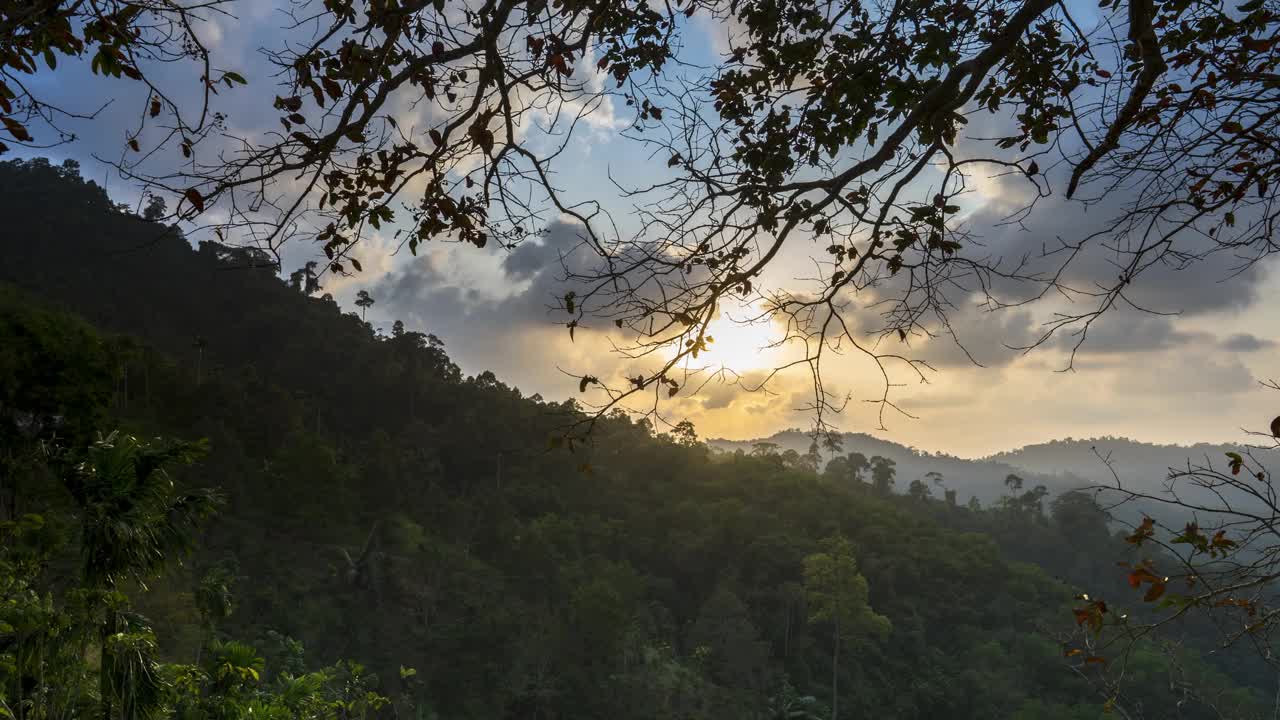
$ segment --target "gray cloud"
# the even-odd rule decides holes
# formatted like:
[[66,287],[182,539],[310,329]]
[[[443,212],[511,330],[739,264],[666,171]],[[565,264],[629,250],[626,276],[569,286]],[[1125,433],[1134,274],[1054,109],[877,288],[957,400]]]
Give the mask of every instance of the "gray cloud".
[[[1168,316],[1149,314],[1131,310],[1117,310],[1103,316],[1089,327],[1082,350],[1085,354],[1102,354],[1151,352],[1193,344],[1209,344],[1215,342],[1215,337],[1207,333],[1181,331],[1176,328],[1174,320]],[[1055,345],[1061,349],[1071,350],[1080,339],[1079,335],[1070,332],[1056,337]]]
[[922,360],[937,368],[973,365],[974,361],[985,367],[1005,366],[1015,360],[1022,354],[1017,348],[1028,346],[1037,338],[1035,319],[1029,311],[1010,309],[988,311],[975,307],[967,307],[948,315],[949,330],[939,322],[934,330],[937,336],[926,343],[917,351],[910,354],[913,358]]
[[706,386],[699,395],[701,408],[705,410],[716,410],[728,408],[737,400],[742,391],[740,387],[725,383],[717,383]]
[[1206,352],[1169,353],[1166,361],[1146,368],[1143,372],[1128,372],[1115,380],[1117,393],[1143,395],[1152,397],[1183,398],[1190,395],[1220,395],[1252,392],[1257,386],[1254,375],[1235,357],[1220,358]]
[[[966,219],[985,253],[1013,260],[1025,258],[1031,268],[1045,272],[1057,268],[1068,258],[1064,253],[1045,254],[1067,242],[1076,243],[1108,227],[1125,209],[1131,198],[1121,191],[1107,195],[1089,205],[1065,199],[1060,193],[1065,186],[1065,171],[1057,171],[1047,177],[1056,194],[1038,202],[1032,215],[1021,223],[1006,223],[1007,216],[1018,208],[1026,194],[1026,178],[1007,176],[991,179],[993,201]],[[1125,293],[1134,304],[1151,310],[1193,315],[1245,308],[1258,298],[1264,275],[1261,265],[1246,267],[1238,256],[1227,252],[1210,252],[1213,243],[1202,236],[1184,232],[1174,240],[1172,251],[1196,259],[1186,262],[1157,263],[1144,270]],[[1114,285],[1128,256],[1113,251],[1114,237],[1096,237],[1071,261],[1062,277],[1064,284],[1084,292]],[[1028,285],[1018,286],[1004,281],[996,287],[1013,296],[1035,289]]]
[[[400,265],[368,290],[379,301],[375,309],[384,320],[401,319],[412,328],[436,334],[444,340],[451,355],[468,373],[488,368],[513,381],[538,383],[543,392],[568,380],[555,370],[558,362],[565,360],[563,347],[554,346],[550,335],[540,341],[526,335],[537,331],[564,331],[570,316],[556,310],[556,298],[563,297],[569,286],[563,280],[564,261],[572,267],[587,262],[578,227],[559,222],[551,224],[541,236],[524,241],[497,263],[498,277],[484,280],[485,288],[461,287],[454,258],[425,255]],[[513,290],[504,297],[493,297],[494,290]]]
[[502,268],[512,280],[523,281],[540,274],[545,270],[560,268],[563,259],[574,256],[574,249],[581,244],[583,238],[577,228],[565,223],[553,223],[542,238],[537,240],[522,242],[503,259]]
[[1262,350],[1274,348],[1277,343],[1272,340],[1258,337],[1249,333],[1238,333],[1226,338],[1223,342],[1223,348],[1232,352],[1254,352]]

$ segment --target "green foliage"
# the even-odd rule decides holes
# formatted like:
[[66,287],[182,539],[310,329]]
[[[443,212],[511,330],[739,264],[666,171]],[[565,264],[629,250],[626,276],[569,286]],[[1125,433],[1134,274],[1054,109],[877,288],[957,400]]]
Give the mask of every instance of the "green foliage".
[[[148,720],[165,716],[190,720],[239,720],[247,718],[357,720],[374,715],[390,701],[374,690],[378,680],[359,665],[347,662],[297,676],[282,671],[271,685],[264,682],[264,661],[253,647],[237,641],[212,641],[202,662],[172,665],[161,660],[156,633],[146,618],[131,609],[129,597],[120,589],[128,578],[154,577],[167,568],[159,559],[175,540],[171,528],[155,528],[156,515],[137,508],[135,486],[164,476],[161,486],[150,486],[158,506],[185,523],[183,508],[170,506],[175,483],[167,475],[166,466],[189,457],[180,443],[154,447],[112,434],[84,451],[95,467],[91,478],[83,466],[74,466],[66,478],[67,492],[124,510],[95,513],[96,505],[81,504],[74,520],[89,528],[105,522],[120,526],[113,534],[86,528],[77,538],[89,558],[74,583],[53,574],[73,522],[61,523],[63,543],[51,542],[49,524],[39,514],[0,522],[0,700],[0,715],[9,720],[47,720],[93,716],[105,720]],[[214,571],[201,582],[202,592],[215,592],[217,602],[209,610],[229,606],[224,577]],[[61,462],[50,471],[69,470]]]
[[125,579],[142,580],[160,573],[171,560],[174,552],[190,550],[194,529],[212,513],[219,497],[211,491],[179,492],[165,469],[170,464],[189,464],[206,451],[202,443],[147,444],[134,437],[113,432],[93,442],[66,476],[66,485],[80,512],[82,530],[80,541],[84,563],[83,578],[91,587],[114,588]]
[[[161,713],[189,720],[354,718],[394,712],[400,718],[664,718],[860,716],[986,718],[1032,713],[1069,717],[1101,712],[1102,703],[1044,631],[1073,630],[1071,586],[1114,575],[1119,542],[1090,497],[1062,496],[1043,514],[1043,496],[982,511],[893,495],[891,463],[852,456],[822,479],[805,463],[764,447],[757,456],[711,454],[688,426],[665,438],[622,416],[602,419],[590,444],[549,453],[546,438],[580,415],[573,405],[525,397],[487,372],[465,379],[435,337],[403,329],[386,338],[327,302],[296,292],[268,270],[219,271],[246,259],[209,244],[193,251],[180,237],[161,236],[149,253],[121,254],[110,266],[112,284],[130,292],[103,292],[104,252],[155,239],[156,224],[117,214],[90,185],[33,163],[0,165],[0,208],[20,201],[38,210],[31,246],[0,245],[0,277],[26,290],[0,290],[0,358],[23,373],[6,396],[74,424],[83,404],[87,433],[53,453],[15,429],[5,438],[29,469],[0,516],[0,676],[5,704],[24,720],[100,716],[105,697],[113,719]],[[1253,692],[1232,684],[1217,657],[1195,677],[1250,714]],[[1132,693],[1146,707],[1162,707],[1170,694],[1153,669]],[[136,439],[155,436],[209,438],[208,455],[188,466],[192,446]],[[195,544],[214,487],[225,487],[228,503]],[[74,308],[98,326],[41,308],[42,302]],[[197,383],[195,333],[206,339],[203,375]],[[1208,706],[1187,699],[1183,717],[1209,717]],[[43,666],[46,694],[28,692]],[[337,660],[349,655],[367,659],[368,669]],[[121,427],[95,444],[91,430]],[[199,638],[195,644],[165,643],[176,635]],[[74,203],[88,210],[59,214],[54,209]],[[189,547],[189,568],[176,565]]]
[[888,634],[891,624],[887,618],[874,612],[869,605],[869,591],[866,579],[859,572],[851,543],[844,536],[836,536],[822,541],[823,551],[804,558],[804,582],[809,605],[811,621],[829,623],[834,626],[841,639],[850,640],[865,636],[882,637]]

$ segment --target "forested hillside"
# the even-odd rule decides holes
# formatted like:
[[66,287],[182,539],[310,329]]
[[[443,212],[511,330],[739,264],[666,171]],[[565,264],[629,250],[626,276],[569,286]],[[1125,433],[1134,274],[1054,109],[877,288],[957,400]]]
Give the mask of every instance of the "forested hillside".
[[[1196,652],[1211,645],[1194,625],[1182,628],[1189,650],[1145,642],[1128,657],[1123,697],[1109,698],[1087,679],[1100,669],[1067,654],[1060,639],[1077,628],[1071,610],[1080,587],[1137,603],[1114,564],[1133,555],[1088,495],[1049,496],[1021,486],[978,508],[900,479],[896,495],[840,465],[822,472],[773,452],[715,454],[688,427],[666,434],[619,414],[599,424],[587,444],[558,441],[577,408],[524,395],[487,373],[465,378],[433,336],[399,326],[387,337],[326,299],[309,297],[278,279],[267,258],[209,243],[193,250],[179,232],[122,211],[72,167],[38,162],[0,163],[0,208],[10,220],[0,242],[0,403],[9,458],[39,443],[85,444],[96,431],[208,441],[208,455],[177,475],[184,485],[221,491],[228,497],[185,569],[137,594],[168,658],[188,663],[229,637],[241,638],[266,656],[265,684],[303,648],[316,663],[356,657],[371,666],[387,696],[411,696],[420,718],[1099,718],[1110,699],[1149,717],[1261,717],[1268,692],[1252,665]],[[75,508],[52,474],[12,465],[3,488],[3,520]],[[228,587],[233,601],[214,623],[203,608],[209,584]],[[65,582],[67,562],[52,562],[50,588]],[[0,652],[20,641],[0,623]]]
[[[883,457],[893,461],[895,472],[894,492],[907,493],[913,480],[922,480],[940,497],[948,490],[954,491],[959,502],[966,505],[973,498],[984,505],[996,502],[1010,491],[1005,482],[1010,474],[1017,474],[1028,489],[1042,485],[1054,495],[1091,486],[1091,474],[1046,472],[1020,466],[1002,459],[974,460],[926,452],[864,433],[845,433],[840,435],[840,454],[859,453],[866,458]],[[751,441],[708,440],[711,447],[731,452],[741,450],[748,454],[756,452],[761,443],[776,446],[778,452],[794,451],[800,455],[806,454],[814,439],[807,433],[793,429]],[[828,461],[833,453],[827,452]]]
[[[839,455],[861,454],[869,462],[876,457],[892,460],[895,473],[894,492],[909,493],[913,481],[921,481],[940,498],[952,490],[962,505],[976,499],[979,504],[998,502],[1009,492],[1009,476],[1016,476],[1026,490],[1042,486],[1051,497],[1083,488],[1113,487],[1118,479],[1129,490],[1159,494],[1171,470],[1205,462],[1221,465],[1226,454],[1238,446],[1202,443],[1191,446],[1159,445],[1115,437],[1058,440],[1036,444],[982,458],[970,459],[925,451],[863,433],[841,433]],[[730,452],[758,453],[762,451],[791,452],[803,458],[815,442],[809,434],[793,428],[761,439],[742,441],[711,439],[707,442],[715,449]],[[1156,511],[1130,499],[1114,510],[1117,518],[1133,523],[1140,522],[1144,511]],[[1275,450],[1252,447],[1251,454],[1264,464],[1274,465]],[[1103,492],[1098,496],[1104,504],[1116,503],[1123,498]],[[829,460],[836,455],[828,451],[824,459]],[[1199,497],[1192,488],[1188,497]],[[1170,508],[1160,508],[1168,516]],[[1200,499],[1211,501],[1210,495]]]

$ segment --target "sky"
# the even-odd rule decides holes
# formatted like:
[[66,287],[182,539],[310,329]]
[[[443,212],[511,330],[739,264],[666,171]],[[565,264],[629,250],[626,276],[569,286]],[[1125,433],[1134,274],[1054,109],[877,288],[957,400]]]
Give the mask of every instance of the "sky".
[[[837,358],[826,370],[828,383],[852,399],[844,413],[832,419],[841,430],[869,433],[926,450],[975,457],[1055,438],[1118,435],[1157,443],[1230,442],[1269,424],[1278,396],[1258,384],[1273,376],[1280,325],[1267,300],[1277,269],[1265,263],[1235,275],[1230,257],[1179,270],[1158,268],[1133,291],[1142,304],[1169,314],[1151,315],[1121,308],[1100,321],[1066,373],[1068,342],[1056,341],[1027,354],[1011,350],[1037,336],[1046,313],[1022,308],[989,313],[962,298],[951,322],[973,359],[949,339],[912,338],[903,351],[936,367],[925,383],[902,375],[894,398],[915,418],[889,413],[882,429],[874,401],[884,389],[876,368],[854,357]],[[628,361],[611,348],[618,338],[604,327],[581,327],[572,339],[550,306],[565,293],[560,262],[577,242],[574,226],[552,221],[544,237],[510,249],[431,242],[415,255],[397,250],[389,234],[375,235],[356,251],[365,271],[350,278],[329,277],[325,286],[346,308],[362,288],[375,298],[368,320],[385,329],[395,320],[443,339],[451,356],[468,375],[489,369],[510,385],[552,400],[578,396],[576,376],[588,373],[604,377],[627,371]],[[666,421],[693,420],[702,436],[747,439],[813,423],[806,406],[813,385],[803,372],[777,377],[770,392],[750,392],[712,378],[695,393],[686,390],[660,407]],[[34,154],[79,159],[85,175],[104,184],[119,201],[137,202],[137,187],[112,173],[98,158],[117,158],[146,95],[127,83],[104,83],[73,63],[36,80],[45,96],[74,105],[104,91],[115,101],[91,124],[80,126],[77,141]],[[1008,177],[980,177],[965,202],[965,222],[993,253],[1030,253],[1047,238],[1077,234],[1106,220],[1122,198],[1106,199],[1088,208],[1055,197],[1041,203],[1032,219],[1019,227],[1000,222],[1025,199],[1026,186]],[[235,17],[210,18],[199,31],[223,69],[234,69],[250,79],[250,86],[219,98],[230,128],[250,130],[275,124],[275,114],[261,99],[276,93],[260,50],[278,43],[279,0],[240,2]],[[665,172],[665,162],[619,136],[630,120],[626,108],[606,104],[561,160],[557,183],[570,197],[600,199],[626,226],[631,214],[610,178],[640,184]],[[766,349],[769,327],[740,327],[724,317],[713,329],[718,341],[705,363],[730,369],[751,381],[785,357],[787,351]],[[706,63],[726,47],[724,26],[696,19],[686,30],[685,60]],[[811,270],[809,259],[821,248],[797,241],[771,272],[771,282],[785,288]],[[1074,280],[1087,284],[1112,272],[1104,256],[1096,256],[1077,264]],[[285,249],[286,272],[318,254],[318,248],[299,242]],[[196,72],[181,66],[165,69],[163,78],[183,88]],[[969,125],[968,132],[977,137],[985,128]]]

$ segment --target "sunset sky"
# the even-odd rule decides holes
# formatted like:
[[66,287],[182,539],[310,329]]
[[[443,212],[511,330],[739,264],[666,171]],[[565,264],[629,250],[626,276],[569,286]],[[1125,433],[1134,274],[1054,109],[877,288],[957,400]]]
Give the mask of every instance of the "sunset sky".
[[[1122,435],[1153,442],[1227,441],[1266,426],[1280,404],[1280,396],[1258,385],[1272,376],[1280,324],[1266,302],[1276,269],[1267,263],[1236,274],[1239,259],[1220,256],[1185,269],[1161,268],[1143,277],[1133,295],[1143,306],[1168,314],[1153,315],[1122,307],[1096,325],[1075,360],[1073,372],[1064,372],[1070,340],[1059,339],[1026,354],[1007,349],[1028,344],[1062,300],[1035,308],[985,312],[960,297],[951,323],[980,368],[949,338],[911,338],[903,352],[935,366],[925,385],[904,373],[894,396],[917,420],[890,413],[879,431],[875,400],[884,386],[874,366],[851,355],[834,360],[826,369],[828,383],[852,397],[847,411],[834,421],[841,429],[875,434],[927,450],[973,457],[1053,438]],[[510,250],[437,243],[397,254],[390,234],[377,236],[355,252],[365,268],[360,276],[328,279],[325,287],[346,307],[360,288],[376,298],[368,319],[385,328],[395,319],[442,338],[455,361],[470,375],[488,368],[509,384],[551,399],[577,396],[575,375],[613,376],[629,366],[610,346],[621,339],[600,327],[584,327],[571,342],[562,317],[549,314],[548,307],[562,293],[560,258],[576,242],[574,226],[553,222],[545,238]],[[695,394],[684,393],[660,406],[667,420],[692,419],[702,435],[740,439],[762,436],[789,427],[809,427],[810,377],[797,371],[778,378],[769,393],[750,393],[713,380]],[[665,173],[665,157],[654,158],[617,135],[631,121],[630,108],[602,105],[561,163],[557,182],[571,197],[600,199],[625,229],[630,215],[610,178],[636,186]],[[1107,201],[1089,207],[1055,198],[1040,204],[1032,220],[1020,226],[1000,222],[1024,200],[1025,186],[1011,179],[978,177],[963,209],[967,224],[993,254],[1035,254],[1049,238],[1084,234],[1110,216]],[[220,106],[232,128],[247,131],[277,123],[267,98],[277,91],[258,50],[274,45],[281,20],[272,3],[255,0],[239,4],[240,18],[211,18],[201,32],[224,69],[235,69],[250,79],[250,87],[225,95]],[[96,159],[120,157],[129,127],[147,96],[126,83],[106,84],[74,66],[39,81],[50,96],[72,106],[107,90],[115,100],[94,124],[80,126],[80,140],[38,154],[81,160],[84,175],[104,184],[117,200],[136,201],[137,191]],[[717,322],[718,345],[707,360],[754,379],[786,356],[787,349],[764,351],[771,328],[737,326],[727,317]],[[685,61],[708,64],[725,45],[725,28],[695,21],[686,31]],[[819,246],[799,238],[768,280],[777,287],[799,287]],[[1078,264],[1072,281],[1085,286],[1115,274],[1101,250]],[[319,253],[299,243],[286,250],[286,273]],[[193,68],[177,67],[164,71],[176,87],[190,87]],[[966,128],[971,135],[991,136],[977,121]],[[414,125],[412,110],[400,124]]]

